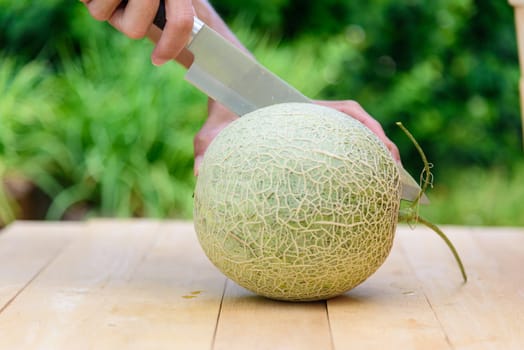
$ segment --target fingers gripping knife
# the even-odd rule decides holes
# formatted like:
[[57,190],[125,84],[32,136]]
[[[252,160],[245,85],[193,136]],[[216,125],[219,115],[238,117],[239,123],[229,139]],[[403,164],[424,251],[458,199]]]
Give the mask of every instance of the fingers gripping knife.
[[[251,57],[240,50],[200,20],[195,16],[191,37],[187,46],[194,56],[194,60],[184,78],[210,97],[224,105],[239,116],[263,107],[279,103],[292,102],[312,102],[308,98],[264,67]],[[413,201],[418,197],[420,190],[418,183],[411,177],[403,167],[399,165],[402,187],[402,199]],[[165,3],[161,0],[159,9],[153,23],[162,30],[166,24]],[[421,199],[421,203],[429,202],[424,194]],[[128,1],[123,1],[123,6]]]
[[[289,102],[311,102],[308,98],[281,79],[276,76],[245,53],[241,51],[205,24],[199,19],[195,17],[191,37],[187,47],[194,56],[194,61],[186,73],[185,79],[212,98],[221,103],[240,116],[262,107],[278,103]],[[164,1],[162,0],[154,22],[157,27],[163,29],[166,21]]]

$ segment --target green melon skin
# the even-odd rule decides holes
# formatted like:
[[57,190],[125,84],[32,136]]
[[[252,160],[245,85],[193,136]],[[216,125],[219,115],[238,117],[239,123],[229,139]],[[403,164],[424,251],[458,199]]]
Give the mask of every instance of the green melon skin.
[[211,262],[229,278],[245,288],[265,297],[278,300],[305,301],[328,299],[339,295],[362,283],[382,265],[390,252],[396,227],[400,202],[400,186],[399,171],[393,158],[382,142],[367,128],[354,119],[331,108],[311,104],[287,103],[263,108],[247,114],[229,125],[216,137],[207,150],[199,170],[194,199],[194,224],[200,244]]

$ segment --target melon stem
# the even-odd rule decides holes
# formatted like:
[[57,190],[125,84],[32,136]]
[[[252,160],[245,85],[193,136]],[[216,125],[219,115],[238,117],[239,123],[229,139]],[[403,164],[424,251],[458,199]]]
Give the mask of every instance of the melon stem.
[[401,212],[399,216],[399,221],[404,221],[409,222],[413,220],[422,224],[431,229],[441,237],[451,251],[460,269],[465,284],[467,281],[467,275],[464,266],[456,249],[450,240],[438,226],[420,216],[418,212],[418,205],[420,199],[425,192],[428,186],[432,186],[432,175],[430,171],[432,164],[428,162],[424,152],[414,137],[409,131],[400,121],[396,123],[412,142],[421,157],[424,165],[424,169],[421,175],[421,183],[422,181],[421,189],[418,195],[411,205],[411,209],[406,212]]
[[450,240],[438,226],[432,223],[420,216],[417,216],[417,222],[421,223],[432,230],[440,236],[444,241],[451,251],[460,269],[463,279],[464,283],[466,283],[468,279],[464,266],[458,253],[456,249]]
[[409,131],[401,122],[396,122],[397,126],[403,131],[413,144],[418,152],[421,158],[424,165],[424,169],[421,175],[422,184],[420,192],[416,198],[413,202],[413,207],[417,206],[422,196],[426,191],[428,186],[432,186],[432,180],[431,182],[432,175],[430,170],[432,166],[432,164],[428,162],[427,158],[421,147],[418,143],[414,137]]

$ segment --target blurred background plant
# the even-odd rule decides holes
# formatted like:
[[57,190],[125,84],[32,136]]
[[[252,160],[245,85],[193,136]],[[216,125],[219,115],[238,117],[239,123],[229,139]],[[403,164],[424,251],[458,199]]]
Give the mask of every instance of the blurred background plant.
[[[425,216],[440,223],[491,225],[524,225],[524,218],[519,209],[523,194],[524,166],[517,86],[519,74],[512,8],[507,3],[487,0],[437,0],[430,2],[418,0],[351,2],[340,0],[242,0],[212,0],[215,6],[260,61],[312,98],[355,99],[381,122],[389,136],[400,148],[404,164],[416,176],[423,167],[415,149],[394,123],[401,120],[416,137],[435,166],[435,187],[429,194],[433,204],[423,209]],[[92,20],[81,3],[62,0],[43,0],[39,2],[0,0],[0,178],[0,222],[6,223],[16,217],[29,217],[27,205],[18,197],[15,184],[21,179],[33,187],[22,195],[37,191],[44,208],[39,213],[49,219],[80,218],[94,216],[191,218],[194,184],[192,139],[206,118],[206,98],[183,80],[183,70],[174,63],[156,68],[150,64],[151,45],[146,40],[132,41],[105,24]]]

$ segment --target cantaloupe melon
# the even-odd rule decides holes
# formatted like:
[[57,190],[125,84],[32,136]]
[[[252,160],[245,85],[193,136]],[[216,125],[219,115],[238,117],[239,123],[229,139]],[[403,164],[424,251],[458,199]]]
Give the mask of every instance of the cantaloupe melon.
[[256,293],[273,299],[303,301],[331,298],[353,288],[365,280],[381,266],[390,252],[398,218],[400,199],[399,171],[391,154],[377,136],[359,122],[331,108],[310,104],[289,103],[271,106],[254,111],[230,124],[216,137],[207,150],[200,168],[195,190],[194,209],[195,228],[202,248],[212,262],[227,276],[240,285]]

